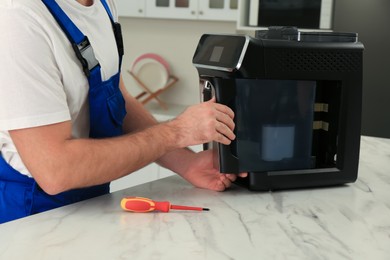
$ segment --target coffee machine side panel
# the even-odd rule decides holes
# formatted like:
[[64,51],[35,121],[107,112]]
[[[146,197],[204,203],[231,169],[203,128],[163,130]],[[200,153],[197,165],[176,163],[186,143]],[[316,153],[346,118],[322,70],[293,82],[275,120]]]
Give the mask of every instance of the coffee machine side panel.
[[[214,91],[217,103],[223,104],[229,107],[234,111],[235,109],[236,84],[234,79],[230,79],[218,78],[215,77],[210,79],[211,84],[214,89]],[[218,153],[216,155],[219,159],[219,168],[221,173],[239,173],[239,161],[237,157],[236,148],[236,140],[233,140],[230,145],[226,145],[219,143],[215,143],[214,146],[217,146]],[[237,137],[237,122],[235,117],[234,121],[236,125],[234,132]]]
[[357,177],[360,147],[361,125],[362,103],[362,77],[358,75],[351,75],[343,81],[344,86],[342,94],[342,98],[339,123],[340,128],[338,139],[337,167],[341,170],[343,175],[347,177],[349,182],[354,182]]
[[[214,97],[216,98],[216,102],[226,105],[234,111],[235,85],[234,80],[228,80],[221,78],[217,77],[213,77],[201,76],[200,81],[200,91],[201,101],[204,102],[209,100]],[[237,141],[232,141],[231,145],[224,145],[220,143],[215,142],[207,143],[203,144],[203,150],[213,149],[213,163],[215,168],[220,170],[220,172],[225,173],[238,173],[239,163],[238,159],[235,155],[235,142]],[[236,124],[236,118],[235,121]]]

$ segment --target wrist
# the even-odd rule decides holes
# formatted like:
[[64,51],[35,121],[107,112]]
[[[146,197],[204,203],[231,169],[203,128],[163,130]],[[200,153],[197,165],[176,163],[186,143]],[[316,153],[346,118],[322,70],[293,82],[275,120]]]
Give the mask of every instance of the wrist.
[[186,132],[185,128],[181,126],[180,120],[177,118],[176,118],[161,124],[167,127],[169,133],[173,138],[173,142],[176,146],[176,148],[184,148],[190,145],[186,140],[185,135],[186,137]]
[[173,151],[166,154],[157,160],[157,163],[161,166],[170,170],[176,173],[185,179],[187,179],[186,176],[188,172],[191,167],[191,163],[194,158],[196,155],[196,153],[190,149],[186,148],[182,148],[184,149],[177,149]]

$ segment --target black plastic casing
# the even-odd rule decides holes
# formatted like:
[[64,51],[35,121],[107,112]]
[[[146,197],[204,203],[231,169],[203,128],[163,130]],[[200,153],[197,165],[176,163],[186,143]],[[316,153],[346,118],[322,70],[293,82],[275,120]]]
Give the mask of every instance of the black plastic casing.
[[[337,113],[328,116],[338,116],[332,120],[338,123],[332,140],[328,141],[337,144],[337,159],[333,167],[317,167],[306,169],[292,169],[259,172],[248,170],[248,177],[243,179],[239,178],[237,182],[251,190],[272,190],[315,187],[344,184],[356,181],[358,173],[361,127],[362,89],[363,52],[364,48],[363,44],[357,41],[357,34],[329,33],[313,33],[313,39],[310,33],[302,34],[304,40],[300,41],[299,37],[285,38],[282,36],[267,38],[267,33],[259,32],[257,38],[241,35],[202,35],[193,59],[194,65],[198,71],[201,82],[208,82],[212,85],[214,94],[218,103],[225,104],[235,110],[236,91],[239,87],[237,79],[296,80],[303,80],[320,82],[334,82],[341,85],[341,89]],[[215,143],[215,163],[222,173],[240,173],[240,159],[231,152],[235,149],[236,141],[229,145]],[[230,41],[240,43],[234,46],[238,49],[243,48],[238,56],[239,51],[232,54],[232,60],[223,64],[210,61],[207,55],[214,47]],[[245,39],[246,45],[242,45],[243,40],[237,40],[237,38]],[[224,54],[229,56],[231,52]],[[236,125],[239,120],[235,119]]]

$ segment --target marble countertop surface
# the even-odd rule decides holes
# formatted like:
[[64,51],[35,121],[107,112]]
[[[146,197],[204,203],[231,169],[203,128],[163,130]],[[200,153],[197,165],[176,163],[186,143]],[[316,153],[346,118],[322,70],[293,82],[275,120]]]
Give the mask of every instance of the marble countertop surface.
[[[107,195],[0,225],[0,259],[179,259],[244,259],[390,259],[390,140],[362,136],[359,176],[355,183],[340,187],[272,192],[251,192],[237,186],[225,192],[215,192],[194,188],[179,177],[175,176],[130,188]],[[132,213],[121,211],[120,200],[125,196],[142,196],[158,200],[168,200],[175,204],[200,206],[210,208],[209,212],[172,211],[168,213]]]

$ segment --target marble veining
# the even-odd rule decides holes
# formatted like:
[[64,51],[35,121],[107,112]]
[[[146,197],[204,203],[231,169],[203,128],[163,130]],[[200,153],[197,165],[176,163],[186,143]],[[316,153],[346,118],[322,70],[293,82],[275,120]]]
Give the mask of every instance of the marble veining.
[[[197,189],[175,176],[123,190],[111,194],[19,220],[0,225],[0,259],[176,259],[244,259],[390,259],[390,140],[370,137],[362,137],[358,180],[354,183],[339,187],[271,192],[250,192],[236,185],[224,193]],[[210,212],[196,212],[174,211],[167,213],[152,213],[138,214],[121,211],[119,203],[123,196],[143,196],[158,200],[168,200],[176,204],[202,206],[210,208]]]

